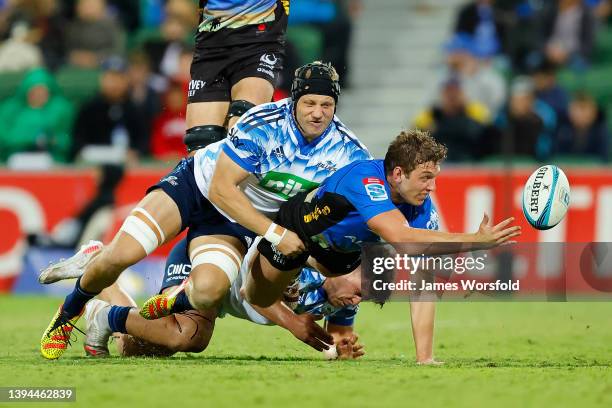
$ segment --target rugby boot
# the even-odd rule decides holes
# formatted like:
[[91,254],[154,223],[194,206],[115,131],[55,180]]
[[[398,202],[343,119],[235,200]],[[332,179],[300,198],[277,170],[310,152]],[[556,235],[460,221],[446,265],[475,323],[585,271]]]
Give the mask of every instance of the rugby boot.
[[174,314],[173,307],[176,301],[177,296],[185,290],[189,278],[187,278],[178,286],[172,290],[154,296],[145,301],[139,312],[142,317],[149,320],[157,319]]
[[63,311],[63,305],[60,305],[57,311],[43,335],[41,339],[41,353],[44,358],[52,360],[61,357],[71,342],[71,338],[73,329],[85,334],[75,326],[82,313],[69,319],[65,315]]
[[86,323],[86,339],[84,345],[85,355],[96,358],[110,356],[108,344],[112,331],[108,322],[108,315],[111,308],[110,304],[104,301],[96,299],[93,299],[86,304],[84,316]]
[[61,280],[80,277],[84,272],[86,266],[94,257],[98,255],[103,246],[103,244],[99,241],[90,240],[87,244],[81,246],[80,250],[74,255],[66,260],[62,260],[45,268],[39,276],[38,281],[42,284],[50,284]]

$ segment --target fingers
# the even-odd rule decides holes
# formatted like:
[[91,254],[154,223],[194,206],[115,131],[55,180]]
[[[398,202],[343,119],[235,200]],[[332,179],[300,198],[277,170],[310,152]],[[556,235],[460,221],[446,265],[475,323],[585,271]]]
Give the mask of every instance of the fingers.
[[488,225],[490,220],[488,214],[485,212],[483,216],[483,218],[481,222],[481,227],[486,226]]
[[317,338],[328,344],[334,344],[334,340],[333,336],[328,333],[324,328],[315,323],[312,324],[317,327],[313,327],[313,335]]
[[505,228],[514,221],[514,217],[510,217],[502,221],[493,227],[492,230],[495,231],[503,230]]
[[317,338],[313,337],[310,337],[304,341],[307,344],[316,350],[321,352],[322,351],[330,349],[330,345],[324,342]]
[[494,233],[495,242],[498,244],[502,243],[512,238],[520,235],[521,233],[521,227],[519,226],[515,226],[510,228],[505,229],[502,231],[495,234]]

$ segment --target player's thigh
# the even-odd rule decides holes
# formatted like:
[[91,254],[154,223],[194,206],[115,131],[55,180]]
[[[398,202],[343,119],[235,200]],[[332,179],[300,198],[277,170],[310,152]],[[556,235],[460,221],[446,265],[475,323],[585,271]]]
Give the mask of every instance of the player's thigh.
[[265,79],[257,77],[247,77],[240,80],[231,87],[231,94],[232,100],[245,100],[256,105],[271,102],[274,91],[274,87],[271,82]]
[[209,101],[205,102],[191,102],[187,105],[186,116],[187,128],[190,128],[198,126],[212,125],[223,126],[225,121],[229,105],[229,101]]
[[216,303],[221,300],[233,282],[237,278],[243,258],[246,253],[246,248],[239,238],[228,235],[205,235],[192,238],[189,244],[189,256],[192,266],[191,275],[191,286],[209,306],[211,302]]

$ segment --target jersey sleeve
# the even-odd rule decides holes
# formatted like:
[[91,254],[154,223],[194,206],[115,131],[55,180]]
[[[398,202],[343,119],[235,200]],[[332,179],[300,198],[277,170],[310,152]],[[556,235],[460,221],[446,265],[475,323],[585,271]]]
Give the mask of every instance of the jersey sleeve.
[[353,326],[358,309],[358,306],[348,306],[339,310],[333,314],[326,317],[326,321],[331,324],[342,326]]
[[388,211],[396,209],[396,207],[390,199],[390,192],[384,180],[384,176],[377,168],[374,161],[365,161],[354,167],[341,181],[336,188],[335,192],[344,196],[355,208],[360,214],[366,222],[375,216]]
[[245,117],[248,118],[245,114],[241,119],[230,131],[223,145],[223,150],[230,158],[234,162],[246,171],[252,173],[258,173],[262,161],[265,155],[265,151],[263,141],[266,137],[266,131],[259,127],[254,128],[247,124]]

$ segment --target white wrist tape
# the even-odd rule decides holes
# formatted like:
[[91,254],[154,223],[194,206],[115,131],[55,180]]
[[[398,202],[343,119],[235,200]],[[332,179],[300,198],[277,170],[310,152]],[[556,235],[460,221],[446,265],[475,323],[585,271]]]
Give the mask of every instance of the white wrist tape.
[[283,229],[283,230],[282,234],[276,234],[275,230],[278,224],[272,223],[269,227],[264,236],[262,237],[272,244],[276,246],[278,245],[286,234],[287,233],[287,229]]

